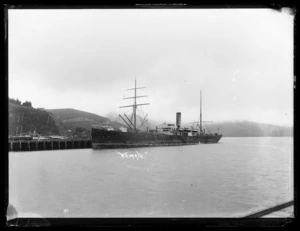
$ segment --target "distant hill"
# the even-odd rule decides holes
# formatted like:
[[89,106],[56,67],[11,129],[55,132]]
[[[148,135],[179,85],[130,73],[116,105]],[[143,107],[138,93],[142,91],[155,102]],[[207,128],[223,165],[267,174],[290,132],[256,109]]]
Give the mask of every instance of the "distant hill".
[[111,120],[105,117],[101,116],[91,113],[74,109],[68,108],[64,109],[47,109],[48,112],[50,112],[55,115],[57,119],[61,121],[68,130],[72,130],[73,131],[77,128],[83,128],[88,130],[91,131],[92,125],[109,125],[115,128],[118,128],[125,125],[123,125],[117,122]]
[[9,103],[9,134],[11,135],[22,134],[26,134],[31,133],[35,131],[39,134],[44,135],[66,135],[67,131],[63,124],[58,120],[57,120],[53,114],[47,111],[43,110],[39,110],[31,107]]
[[248,121],[234,121],[230,122],[220,122],[216,123],[208,124],[208,126],[205,126],[207,131],[211,131],[212,133],[217,132],[223,134],[224,137],[251,137],[274,136],[293,136],[293,129],[290,127],[284,126],[280,126],[268,124],[254,122]]
[[[115,128],[119,128],[120,126],[124,126],[124,123],[120,117],[116,114],[111,113],[107,115],[109,118],[101,116],[91,113],[69,108],[65,109],[35,109],[31,107],[10,103],[9,104],[9,134],[12,135],[23,133],[23,134],[35,131],[40,134],[45,135],[67,135],[81,133],[88,134],[91,130],[92,125],[109,125]],[[290,127],[259,123],[247,121],[227,121],[225,122],[219,122],[208,124],[208,126],[203,125],[207,132],[219,132],[225,137],[248,137],[271,136],[293,136],[293,128]],[[151,120],[148,124],[151,129],[155,128],[158,124]],[[142,118],[138,117],[136,122],[139,124]],[[71,129],[71,133],[67,131]]]
[[[293,130],[291,127],[274,125],[247,121],[226,121],[222,122],[209,123],[207,124],[203,123],[203,128],[205,128],[207,132],[215,133],[216,132],[223,134],[224,137],[251,137],[274,136],[293,136]],[[106,115],[109,118],[122,123],[122,119],[116,113],[110,113]],[[149,127],[153,129],[161,123],[156,122],[150,120],[148,123]],[[137,120],[139,124],[142,117],[138,116]],[[188,127],[191,125],[182,124],[183,127]]]

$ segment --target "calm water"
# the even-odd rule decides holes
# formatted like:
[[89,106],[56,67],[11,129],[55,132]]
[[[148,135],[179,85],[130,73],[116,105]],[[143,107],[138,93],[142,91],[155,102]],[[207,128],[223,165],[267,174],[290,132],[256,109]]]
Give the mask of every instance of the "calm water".
[[[293,200],[293,138],[267,138],[222,138],[219,144],[204,144],[176,147],[162,147],[129,149],[95,150],[90,149],[26,152],[9,152],[9,203],[15,207],[19,217],[25,216],[30,217],[238,217]],[[287,217],[293,216],[293,208],[289,208],[272,215]]]

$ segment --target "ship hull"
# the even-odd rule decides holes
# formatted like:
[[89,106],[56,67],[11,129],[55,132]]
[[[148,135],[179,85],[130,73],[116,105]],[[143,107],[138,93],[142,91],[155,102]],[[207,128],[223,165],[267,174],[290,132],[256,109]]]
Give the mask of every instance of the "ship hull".
[[118,148],[146,147],[167,146],[191,145],[195,144],[199,144],[199,140],[198,136],[171,135],[151,133],[147,132],[129,132],[113,131],[109,131],[98,129],[92,128],[92,148],[95,149]]
[[222,135],[218,134],[214,134],[208,135],[210,134],[206,134],[204,135],[200,135],[199,138],[200,143],[206,144],[211,143],[218,143],[219,141],[222,137]]

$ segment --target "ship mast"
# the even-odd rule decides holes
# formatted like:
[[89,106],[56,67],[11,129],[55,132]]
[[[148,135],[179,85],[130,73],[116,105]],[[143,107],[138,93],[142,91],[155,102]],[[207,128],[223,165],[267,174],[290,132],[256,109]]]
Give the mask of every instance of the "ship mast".
[[136,106],[137,108],[136,103],[136,80],[135,78],[135,82],[134,95],[134,104],[133,108],[134,122],[134,132],[136,129]]
[[199,122],[200,126],[200,134],[202,131],[202,93],[200,90],[200,124]]
[[[129,90],[134,90],[134,97],[130,97],[124,98],[122,99],[130,99],[134,98],[134,104],[132,105],[121,106],[120,108],[131,107],[133,107],[133,126],[133,130],[136,131],[136,112],[137,106],[145,105],[149,105],[149,103],[139,104],[138,105],[136,99],[139,98],[143,97],[147,97],[146,95],[144,96],[137,96],[137,94],[136,90],[139,89],[146,88],[144,87],[137,87],[137,82],[135,78],[135,87],[130,89],[126,89]],[[129,118],[126,115],[127,119]],[[132,124],[132,123],[130,120],[131,124]]]

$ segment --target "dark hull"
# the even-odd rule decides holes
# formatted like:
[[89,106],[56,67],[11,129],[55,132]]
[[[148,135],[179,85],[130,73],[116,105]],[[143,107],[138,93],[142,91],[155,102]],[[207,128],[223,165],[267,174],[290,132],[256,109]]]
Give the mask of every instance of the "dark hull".
[[92,149],[113,148],[120,148],[143,147],[168,146],[188,145],[199,144],[199,136],[175,135],[170,135],[160,134],[145,132],[131,132],[111,131],[101,130],[103,129],[92,128]]
[[219,141],[222,137],[222,135],[216,134],[201,134],[199,137],[200,144],[201,143],[206,143],[204,144],[211,143],[218,143]]

